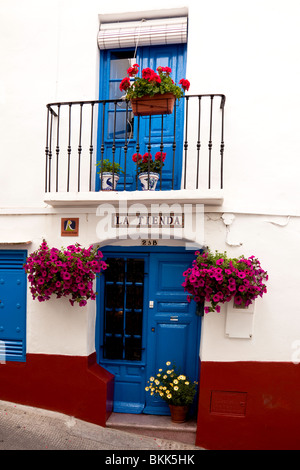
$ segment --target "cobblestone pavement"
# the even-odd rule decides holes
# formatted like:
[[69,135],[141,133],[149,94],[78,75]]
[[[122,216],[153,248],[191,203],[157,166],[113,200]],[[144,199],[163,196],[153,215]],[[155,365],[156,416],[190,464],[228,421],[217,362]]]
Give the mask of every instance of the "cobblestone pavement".
[[21,405],[8,402],[0,401],[0,450],[115,450],[150,450],[154,451],[169,450],[195,451],[203,449],[196,446],[150,437],[105,428],[70,417],[62,414]]

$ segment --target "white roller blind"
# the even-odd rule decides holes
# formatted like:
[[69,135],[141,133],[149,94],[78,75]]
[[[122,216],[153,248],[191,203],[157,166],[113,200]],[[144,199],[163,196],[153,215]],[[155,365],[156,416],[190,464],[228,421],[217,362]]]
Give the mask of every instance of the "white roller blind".
[[181,43],[187,43],[187,17],[172,18],[151,20],[145,20],[129,22],[111,23],[104,23],[100,25],[100,29],[98,35],[98,45],[100,49],[107,49],[131,47],[153,45],[159,45]]

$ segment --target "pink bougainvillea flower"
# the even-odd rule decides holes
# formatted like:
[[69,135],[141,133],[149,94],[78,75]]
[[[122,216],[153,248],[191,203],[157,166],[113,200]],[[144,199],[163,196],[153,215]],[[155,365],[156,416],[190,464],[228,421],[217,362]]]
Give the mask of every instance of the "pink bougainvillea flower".
[[[72,306],[76,301],[82,306],[86,305],[86,301],[90,298],[95,300],[95,294],[92,288],[96,273],[100,273],[102,269],[107,267],[106,263],[102,260],[103,256],[101,252],[97,252],[97,248],[91,246],[87,249],[83,248],[78,244],[72,245],[61,251],[55,248],[50,249],[44,241],[38,250],[27,257],[24,267],[25,271],[28,275],[28,280],[31,285],[30,289],[33,299],[37,299],[41,302],[49,299],[54,293],[57,298],[72,296],[70,300]],[[81,289],[77,288],[80,283]]]
[[202,302],[207,301],[211,304],[207,311],[220,311],[220,304],[228,302],[235,297],[237,305],[250,305],[258,296],[262,296],[267,290],[265,283],[268,279],[267,273],[262,269],[258,260],[253,256],[247,259],[244,257],[229,259],[225,253],[221,254],[217,252],[214,254],[208,251],[195,253],[196,257],[192,263],[193,268],[190,268],[184,271],[184,282],[182,286],[189,296],[198,302],[200,297]]

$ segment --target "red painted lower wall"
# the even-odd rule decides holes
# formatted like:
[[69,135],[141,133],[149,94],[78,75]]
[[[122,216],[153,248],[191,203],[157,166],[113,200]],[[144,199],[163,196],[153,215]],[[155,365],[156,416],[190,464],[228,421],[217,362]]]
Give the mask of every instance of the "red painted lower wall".
[[112,410],[113,400],[113,376],[96,363],[96,353],[88,357],[33,354],[27,354],[25,363],[9,362],[0,365],[0,400],[8,401],[41,408],[63,413],[104,427],[108,417]]
[[[272,450],[277,449],[300,450],[300,365],[289,363],[255,362],[202,362],[199,385],[198,420],[196,442],[198,446],[213,450]],[[64,413],[89,422],[104,426],[112,410],[114,381],[113,376],[96,363],[96,354],[86,357],[28,354],[25,363],[9,362],[0,365],[0,400],[8,401]]]
[[199,394],[198,419],[196,445],[212,450],[300,450],[300,366],[291,363],[263,362],[202,362],[201,366]]

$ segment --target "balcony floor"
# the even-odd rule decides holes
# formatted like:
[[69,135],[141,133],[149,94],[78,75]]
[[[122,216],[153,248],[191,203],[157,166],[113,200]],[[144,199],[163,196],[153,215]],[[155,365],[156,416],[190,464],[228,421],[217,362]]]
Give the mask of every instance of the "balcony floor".
[[182,190],[160,191],[134,191],[130,192],[126,191],[77,192],[51,192],[45,193],[44,198],[45,203],[54,207],[68,207],[97,206],[102,203],[118,203],[125,200],[129,204],[138,202],[143,204],[160,203],[164,203],[201,204],[213,206],[219,206],[223,204],[223,190],[213,190]]

